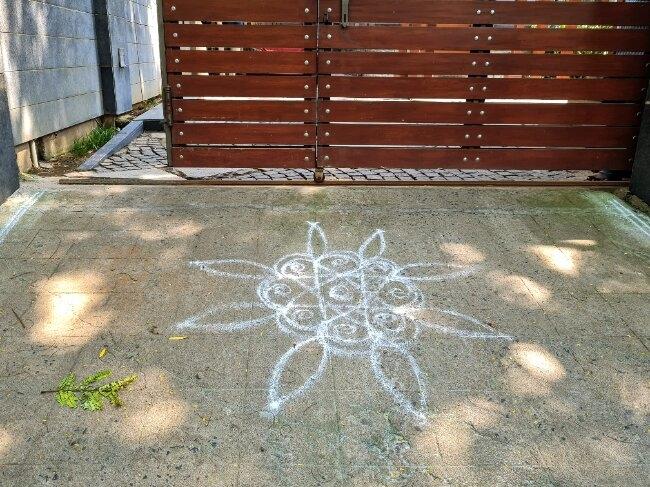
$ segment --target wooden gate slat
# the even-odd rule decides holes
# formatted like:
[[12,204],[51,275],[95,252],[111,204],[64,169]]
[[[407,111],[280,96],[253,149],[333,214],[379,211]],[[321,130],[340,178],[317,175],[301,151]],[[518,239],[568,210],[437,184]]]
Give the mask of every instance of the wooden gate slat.
[[316,126],[312,124],[291,124],[243,123],[239,124],[221,123],[180,123],[174,125],[172,132],[172,142],[177,145],[184,144],[223,144],[284,145],[315,145]]
[[317,26],[259,25],[228,25],[206,24],[165,24],[165,39],[167,47],[218,47],[263,48],[296,48],[315,49],[317,45]]
[[612,101],[642,101],[645,97],[647,82],[642,79],[535,79],[514,78],[510,79],[488,78],[424,78],[373,77],[319,76],[319,89],[322,96],[329,97],[374,98],[441,98],[494,99],[538,99]]
[[565,75],[569,76],[626,77],[646,76],[648,72],[647,64],[650,60],[648,56],[534,54],[464,54],[460,53],[446,54],[414,53],[344,52],[322,53],[319,59],[319,71],[326,74],[340,73],[346,74],[453,75],[529,75],[548,76]]
[[317,0],[245,0],[223,1],[201,0],[163,0],[163,17],[165,21],[244,21],[267,22],[316,22],[318,4]]
[[589,147],[624,148],[633,146],[637,128],[605,127],[544,127],[514,126],[404,125],[384,125],[374,124],[370,125],[350,124],[324,124],[319,126],[319,144],[332,145],[429,146],[476,146],[535,147]]
[[242,75],[230,76],[215,76],[185,75],[171,74],[168,79],[173,97],[264,97],[315,98],[317,85],[316,76],[246,76]]
[[315,74],[317,69],[316,62],[316,52],[274,52],[252,51],[206,51],[168,50],[167,55],[167,72],[216,73],[279,74]]
[[291,168],[313,168],[316,160],[316,153],[314,148],[233,148],[208,147],[173,147],[172,152],[172,164],[177,167],[213,167],[236,168],[270,168],[274,167]]
[[474,103],[415,102],[407,101],[369,101],[365,102],[324,100],[319,103],[319,120],[323,122],[365,122],[430,123],[493,124],[538,124],[561,125],[596,125],[635,126],[639,125],[643,106],[639,104],[562,103],[487,103],[478,105]]
[[[604,1],[593,2],[509,1],[418,0],[351,0],[350,5],[350,22],[391,23],[458,24],[543,24],[568,25],[650,25],[650,6],[647,2],[639,3],[616,3]],[[331,8],[330,16],[335,22],[339,22],[341,17],[341,2],[337,0],[321,0],[320,7],[322,14]]]
[[259,101],[237,100],[233,101],[213,100],[191,100],[173,100],[173,107],[178,121],[187,121],[191,120],[202,121],[236,121],[241,122],[245,121],[272,122],[316,122],[316,101]]
[[650,51],[650,30],[646,29],[631,30],[609,29],[577,29],[537,28],[441,27],[353,26],[343,29],[339,26],[326,25],[321,27],[320,47],[330,49],[402,49],[441,50],[531,50],[544,51],[548,50],[589,51]]
[[532,170],[538,169],[557,170],[596,170],[606,168],[614,170],[631,170],[633,151],[624,149],[445,149],[385,148],[359,147],[324,147],[319,149],[319,161],[323,166],[334,167],[391,167],[424,169],[429,168],[478,169],[509,169]]

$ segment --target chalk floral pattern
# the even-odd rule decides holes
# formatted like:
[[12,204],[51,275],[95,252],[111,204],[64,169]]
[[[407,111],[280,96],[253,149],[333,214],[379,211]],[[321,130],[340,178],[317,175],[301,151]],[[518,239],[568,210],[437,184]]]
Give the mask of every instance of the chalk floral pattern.
[[[326,236],[320,224],[309,222],[306,252],[283,256],[271,267],[256,262],[234,259],[191,262],[191,265],[215,276],[256,281],[258,302],[246,302],[214,307],[177,325],[177,329],[210,332],[230,332],[275,323],[279,329],[297,340],[296,345],[284,354],[274,366],[269,383],[267,413],[273,416],[281,412],[285,404],[304,394],[322,378],[330,357],[335,356],[367,358],[379,384],[392,398],[402,411],[418,421],[426,421],[427,396],[426,383],[411,348],[424,332],[434,332],[466,339],[511,339],[478,320],[451,310],[426,307],[424,296],[416,284],[423,281],[444,281],[469,275],[475,268],[437,262],[400,265],[384,257],[386,246],[383,230],[377,230],[355,251],[335,251],[330,249]],[[301,386],[285,393],[281,392],[282,377],[291,362],[314,346],[319,351],[320,359],[316,368]],[[384,366],[387,360],[397,360],[409,370],[418,388],[417,400],[413,401],[387,373]],[[228,323],[219,322],[225,310],[248,312],[253,308],[268,311],[258,318]]]

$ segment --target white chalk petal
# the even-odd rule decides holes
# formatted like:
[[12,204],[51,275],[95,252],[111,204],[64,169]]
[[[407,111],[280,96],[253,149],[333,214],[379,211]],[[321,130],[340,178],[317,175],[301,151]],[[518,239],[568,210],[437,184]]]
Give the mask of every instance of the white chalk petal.
[[327,252],[327,247],[328,245],[327,238],[319,222],[308,222],[309,225],[307,241],[307,253],[315,257],[322,255]]
[[379,257],[385,252],[386,246],[385,238],[383,230],[377,230],[361,245],[359,250],[359,254],[362,258],[366,260]]
[[209,274],[217,276],[244,279],[260,280],[273,275],[274,271],[269,267],[252,261],[235,259],[229,259],[225,260],[194,261],[190,263],[191,266],[198,268]]
[[273,322],[276,318],[275,313],[269,314],[269,309],[265,306],[259,304],[245,303],[237,303],[224,306],[219,306],[211,308],[180,323],[175,326],[176,330],[211,332],[227,332],[243,330],[267,324]]
[[[297,344],[282,356],[275,366],[271,375],[268,399],[267,413],[273,417],[280,412],[286,403],[300,397],[310,389],[321,379],[327,366],[328,356],[322,344],[315,336]],[[306,367],[312,367],[307,369],[308,377],[296,387],[293,385],[287,386],[295,376],[305,376],[301,373]]]
[[425,308],[427,309],[412,310],[408,313],[411,318],[417,320],[422,326],[424,330],[430,330],[442,334],[455,336],[460,338],[479,339],[493,339],[512,340],[513,338],[509,335],[500,333],[488,324],[470,316],[465,315],[452,310],[448,310],[435,308]]
[[464,277],[468,276],[475,272],[476,268],[473,266],[466,266],[454,264],[432,262],[430,263],[419,263],[407,265],[399,269],[396,273],[396,277],[404,277],[414,281],[422,281],[437,282]]
[[[427,403],[425,382],[416,360],[407,349],[392,347],[381,347],[374,350],[371,360],[374,374],[382,388],[388,393],[403,412],[410,415],[418,422],[425,422]],[[395,376],[398,370],[404,381],[399,381]]]

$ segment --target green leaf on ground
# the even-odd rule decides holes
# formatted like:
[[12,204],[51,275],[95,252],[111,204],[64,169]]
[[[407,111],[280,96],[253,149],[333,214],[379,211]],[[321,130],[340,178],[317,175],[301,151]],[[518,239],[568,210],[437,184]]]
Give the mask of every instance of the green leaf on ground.
[[112,372],[109,370],[104,370],[88,376],[78,383],[74,374],[72,372],[62,379],[56,391],[47,391],[56,393],[56,400],[61,406],[76,409],[80,403],[82,409],[89,411],[101,411],[104,407],[104,400],[106,400],[115,407],[119,407],[123,404],[119,396],[119,392],[131,384],[137,379],[137,375],[131,375],[115,381],[99,386],[97,384],[111,376]]
[[105,370],[89,376],[82,381],[81,385],[82,387],[91,385],[101,381],[109,377],[113,373],[109,370]]
[[56,399],[59,404],[65,407],[71,408],[72,409],[76,409],[78,405],[78,400],[76,396],[73,392],[63,391],[58,391],[56,395]]
[[92,391],[90,392],[83,393],[81,405],[84,410],[91,411],[99,411],[103,409],[103,396],[97,391]]

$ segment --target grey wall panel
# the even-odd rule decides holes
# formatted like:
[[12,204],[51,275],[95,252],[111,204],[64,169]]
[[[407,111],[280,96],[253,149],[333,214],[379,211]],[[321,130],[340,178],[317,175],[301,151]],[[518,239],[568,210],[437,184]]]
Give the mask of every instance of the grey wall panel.
[[140,63],[149,63],[157,61],[158,54],[157,47],[149,44],[140,44],[138,51],[138,59]]
[[98,117],[103,115],[102,96],[100,92],[94,92],[26,107],[17,108],[9,111],[12,124],[15,146],[24,141],[41,137]]
[[155,1],[147,0],[128,0],[132,15],[133,22],[132,27],[135,39],[134,43],[129,45],[130,54],[133,61],[131,77],[132,89],[132,95],[135,102],[150,98],[159,95],[161,82],[160,75],[160,59],[158,43],[157,5]]
[[161,92],[161,80],[159,77],[158,79],[147,81],[143,84],[143,91],[144,99],[149,99],[159,95]]
[[93,17],[92,13],[56,6],[32,0],[0,0],[0,31],[53,37],[67,37],[91,39],[95,38]]
[[161,79],[157,78],[152,80],[146,81],[132,85],[132,96],[135,104],[137,103],[154,97],[160,95],[161,91]]
[[92,4],[92,0],[29,0],[32,1],[36,1],[50,5],[64,7],[71,10],[76,10],[84,12],[92,13],[93,9]]
[[131,85],[131,96],[134,104],[140,103],[141,102],[145,100],[143,90],[143,84],[139,83],[136,83]]
[[76,95],[99,91],[101,87],[97,66],[90,67],[64,68],[37,70],[14,71],[6,73],[9,105],[10,109],[42,103],[62,98],[68,98]]
[[94,66],[98,64],[94,39],[80,39],[56,37],[48,37],[29,35],[5,33],[0,33],[0,45],[5,66],[5,71],[12,71],[59,68],[64,67],[81,67]]
[[156,63],[140,63],[140,69],[142,73],[142,78],[144,82],[149,81],[157,79],[160,79],[160,74],[159,65]]

